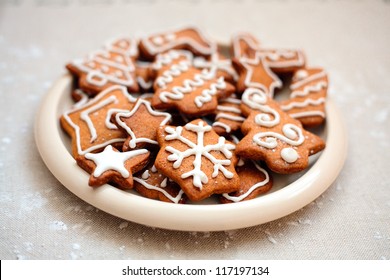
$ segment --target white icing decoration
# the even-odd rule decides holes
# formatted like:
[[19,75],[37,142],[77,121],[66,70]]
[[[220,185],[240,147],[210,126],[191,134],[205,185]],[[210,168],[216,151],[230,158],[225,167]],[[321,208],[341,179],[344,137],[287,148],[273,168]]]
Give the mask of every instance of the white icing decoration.
[[308,71],[303,69],[301,69],[297,71],[294,75],[293,80],[294,82],[302,80],[308,77],[309,75]]
[[157,111],[152,108],[150,102],[143,99],[138,99],[135,105],[131,111],[120,112],[115,115],[115,119],[118,125],[124,129],[125,129],[131,138],[129,142],[129,148],[135,148],[138,143],[148,143],[158,145],[157,141],[147,138],[142,137],[138,138],[132,130],[121,118],[128,118],[134,115],[139,109],[141,105],[145,106],[149,114],[158,117],[164,117],[160,124],[161,127],[171,120],[171,116],[169,113]]
[[[254,190],[267,184],[270,180],[270,178],[268,172],[264,169],[260,167],[257,163],[253,162],[253,163],[257,170],[258,170],[264,174],[265,178],[263,181],[257,183],[250,187],[248,191],[243,194],[239,196],[231,196],[227,193],[224,193],[223,196],[224,197],[229,200],[235,202],[239,202],[241,201],[250,195]],[[244,163],[244,161],[242,161],[242,166]]]
[[158,191],[164,194],[164,196],[168,198],[170,200],[175,203],[179,203],[184,193],[183,190],[180,190],[176,197],[171,196],[169,193],[160,187],[151,185],[144,180],[136,177],[134,177],[133,180],[139,183],[145,187],[149,189]]
[[218,126],[223,128],[227,133],[230,133],[231,131],[231,127],[228,125],[224,123],[217,121],[213,123],[213,127],[214,127]]
[[314,99],[316,100],[308,98],[301,102],[291,102],[285,105],[283,105],[281,106],[282,110],[287,111],[291,110],[295,108],[302,108],[306,107],[310,105],[317,106],[325,103],[325,99],[324,97],[320,97],[322,98]]
[[77,88],[74,92],[74,94],[78,95],[80,98],[80,100],[76,103],[74,104],[72,108],[75,109],[79,108],[86,104],[89,100],[89,95],[84,92],[78,89]]
[[[80,131],[80,127],[74,123],[70,117],[70,114],[77,112],[89,107],[89,106],[93,106],[97,110],[102,108],[107,105],[104,101],[104,98],[112,92],[119,90],[122,95],[131,103],[133,103],[137,100],[129,94],[127,92],[125,88],[121,86],[113,86],[105,90],[100,93],[88,102],[82,106],[75,108],[65,112],[63,116],[67,123],[74,129],[75,133],[77,151],[79,155],[84,155],[84,154],[104,147],[111,144],[125,141],[125,138],[117,138],[111,139],[102,143],[98,145],[91,146],[87,149],[83,150],[81,146]],[[88,121],[88,117],[85,116],[87,125],[91,135],[91,143],[99,136],[96,133],[96,129],[92,122],[93,121]],[[113,113],[113,110],[108,110],[107,112],[108,114]],[[109,99],[109,103],[113,103],[113,98]],[[100,108],[95,107],[96,104],[100,104]],[[107,126],[107,117],[105,125]]]
[[162,182],[160,183],[160,187],[165,188],[167,185],[168,178],[166,178],[168,177],[164,178]]
[[[281,80],[273,73],[267,65],[267,63],[263,60],[265,59],[260,53],[256,53],[256,54],[255,58],[251,59],[245,57],[240,59],[240,62],[244,67],[247,71],[247,73],[244,80],[244,83],[247,88],[258,88],[269,94],[269,96],[273,97],[274,92],[275,88],[279,88],[283,85],[282,84]],[[259,65],[260,62],[263,66],[264,70],[267,74],[274,81],[269,85],[267,86],[261,83],[254,81],[252,81],[253,71],[251,66],[249,65],[255,65],[255,66]]]
[[151,172],[155,173],[156,171],[157,173],[157,170],[154,164],[151,169]]
[[92,143],[96,140],[97,136],[96,129],[89,115],[94,112],[95,112],[108,105],[112,103],[117,104],[119,99],[115,98],[117,97],[113,95],[92,106],[82,112],[81,111],[80,118],[87,124],[91,137],[90,142]]
[[[212,71],[208,71],[205,69],[199,73],[194,74],[193,79],[185,79],[182,84],[182,86],[175,86],[169,91],[162,91],[159,93],[159,97],[162,102],[166,103],[170,100],[179,100],[183,99],[185,94],[192,92],[195,88],[204,86],[205,82],[215,79],[215,73]],[[180,60],[178,63],[171,65],[169,69],[164,71],[156,80],[155,82],[158,87],[165,89],[167,85],[173,82],[175,77],[179,76],[186,72],[190,69],[191,62],[187,60]],[[211,83],[207,89],[202,90],[201,94],[195,97],[194,101],[197,107],[202,107],[204,103],[208,103],[212,100],[212,96],[217,94],[219,90],[226,89],[226,84],[223,77],[219,77],[216,82]],[[159,68],[161,64],[165,64],[166,61],[173,61],[172,57],[179,57],[179,52],[172,51],[167,55],[161,57],[161,61],[157,58],[156,68]]]
[[327,83],[324,81],[320,81],[313,85],[309,85],[304,87],[303,90],[296,90],[291,93],[291,98],[297,97],[299,96],[301,97],[309,95],[309,94],[314,92],[314,93],[318,92],[327,87]]
[[170,34],[165,35],[165,39],[168,41],[172,41],[176,39],[176,35],[174,33],[170,33]]
[[296,50],[280,49],[272,50],[260,49],[259,53],[269,59],[268,64],[271,68],[297,67],[302,66],[304,65],[305,61],[304,62],[304,57],[300,50]]
[[[88,56],[87,60],[75,60],[71,63],[82,72],[87,73],[86,78],[87,82],[95,86],[101,87],[110,82],[128,87],[134,85],[135,81],[133,76],[135,69],[134,63],[131,59],[135,52],[134,47],[135,44],[132,40],[127,49],[123,49],[119,48],[114,45],[116,41],[112,41],[111,43],[106,45],[106,49],[94,52]],[[115,61],[110,60],[110,52],[115,54]],[[115,69],[112,73],[108,73],[110,69]],[[100,65],[99,69],[96,69],[97,63]],[[122,73],[120,76],[117,75],[118,71]]]
[[149,170],[146,170],[142,173],[141,178],[145,180],[146,180],[150,177]]
[[242,102],[246,105],[255,110],[262,111],[255,116],[255,122],[260,125],[267,127],[272,127],[276,125],[280,122],[280,116],[276,110],[271,108],[267,105],[267,99],[268,97],[266,93],[260,89],[254,88],[249,88],[245,90],[242,96]]
[[[177,46],[184,45],[189,46],[194,49],[201,54],[206,55],[210,55],[214,52],[216,48],[216,44],[205,37],[199,29],[192,27],[188,28],[184,28],[175,32],[170,32],[163,34],[158,34],[147,37],[142,39],[142,42],[149,54],[154,55],[165,52]],[[180,35],[179,32],[187,29],[191,29],[195,31],[199,35],[201,42],[197,41],[193,38]],[[172,38],[172,34],[176,37],[174,39],[170,40],[164,44],[155,44],[154,38],[166,35]],[[202,45],[203,42],[206,46]]]
[[[290,88],[291,90],[295,90],[300,87],[315,80],[324,78],[326,77],[326,73],[325,71],[321,71],[321,72],[311,75],[308,75],[306,78],[297,80],[297,81],[291,84]],[[294,78],[293,79],[294,81]]]
[[[193,177],[193,185],[201,190],[203,185],[208,183],[208,178],[205,173],[201,170],[202,160],[202,156],[213,163],[214,167],[212,175],[212,178],[217,177],[220,170],[224,176],[229,179],[233,177],[233,173],[226,169],[224,166],[228,166],[232,163],[230,159],[233,155],[231,150],[235,149],[235,145],[226,143],[224,137],[219,137],[218,143],[211,145],[204,145],[204,134],[212,129],[208,124],[204,125],[204,121],[199,121],[198,124],[187,123],[184,127],[186,130],[194,132],[197,134],[197,143],[194,143],[182,135],[183,127],[180,126],[175,128],[167,126],[164,131],[168,133],[165,138],[166,141],[177,140],[190,147],[184,151],[180,151],[170,146],[165,147],[166,151],[172,153],[167,157],[168,161],[173,161],[173,168],[177,169],[181,166],[183,159],[190,157],[195,156],[193,163],[193,169],[181,175],[182,179]],[[218,151],[224,155],[226,159],[216,159],[210,152],[212,151]]]
[[253,50],[255,50],[255,51],[260,49],[258,44],[249,34],[245,33],[240,33],[233,36],[233,47],[234,57],[239,58],[245,57],[243,55],[243,53],[240,43],[241,40],[246,42],[245,43]]
[[193,61],[193,65],[198,68],[203,68],[212,69],[212,71],[217,71],[219,70],[227,73],[232,77],[234,81],[238,81],[238,75],[237,73],[232,66],[231,60],[229,59],[220,59],[218,53],[213,53],[210,60],[207,60],[203,57],[196,57]]
[[325,113],[321,111],[315,110],[311,111],[307,111],[294,113],[290,113],[289,115],[294,118],[312,117],[317,116],[324,118],[326,117]]
[[98,177],[106,171],[110,170],[114,170],[120,173],[123,178],[128,178],[130,175],[129,171],[126,169],[125,164],[126,161],[139,155],[148,153],[147,149],[141,149],[133,151],[123,152],[124,153],[114,151],[111,145],[108,145],[102,152],[94,154],[92,153],[86,153],[85,158],[92,160],[97,165],[93,173],[93,177]]
[[169,52],[161,54],[158,54],[156,58],[154,63],[152,64],[152,68],[155,70],[159,70],[164,67],[172,64],[173,61],[177,59],[182,58],[181,61],[187,61],[188,63],[192,63],[193,59],[193,55],[191,52],[183,50],[170,50]]
[[[258,145],[270,149],[276,148],[278,146],[277,139],[278,139],[290,145],[295,146],[299,146],[304,142],[305,138],[302,133],[302,130],[298,126],[291,124],[285,124],[283,127],[283,135],[272,131],[260,132],[253,136],[253,141]],[[265,141],[260,139],[265,138]]]
[[291,163],[296,162],[299,157],[299,156],[296,150],[292,148],[288,147],[289,148],[283,148],[281,151],[281,156],[286,162]]
[[164,39],[160,36],[155,36],[157,37],[153,37],[152,40],[153,43],[158,46],[162,45],[164,43]]

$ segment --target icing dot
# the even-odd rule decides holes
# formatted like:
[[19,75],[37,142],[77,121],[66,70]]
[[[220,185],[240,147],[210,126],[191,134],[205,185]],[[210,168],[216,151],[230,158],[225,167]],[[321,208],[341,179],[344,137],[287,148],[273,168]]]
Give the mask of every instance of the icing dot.
[[160,187],[165,188],[167,185],[167,180],[169,179],[165,178],[160,184]]
[[124,57],[118,56],[116,58],[115,56],[115,61],[118,61],[116,62],[122,63],[124,61],[123,58]]
[[156,171],[157,173],[157,170],[154,164],[151,169],[151,172],[155,173]]
[[115,76],[118,77],[122,77],[123,76],[122,72],[118,70],[118,71],[115,72]]
[[171,34],[167,34],[165,37],[165,39],[169,41],[173,41],[176,37],[176,35],[172,33]]
[[146,170],[146,171],[142,173],[141,178],[145,180],[147,180],[148,179],[150,175],[148,170]]
[[308,77],[308,72],[305,70],[300,70],[298,71],[297,71],[294,78],[297,80],[301,80],[307,77]]
[[155,36],[152,40],[154,44],[155,43],[157,45],[162,45],[164,41],[164,39],[162,37],[158,36],[156,38]]
[[127,47],[127,42],[123,40],[119,42],[119,47],[124,49],[125,48]]
[[297,160],[299,156],[297,152],[297,151],[292,148],[283,148],[281,152],[281,156],[286,162],[291,163],[295,162]]

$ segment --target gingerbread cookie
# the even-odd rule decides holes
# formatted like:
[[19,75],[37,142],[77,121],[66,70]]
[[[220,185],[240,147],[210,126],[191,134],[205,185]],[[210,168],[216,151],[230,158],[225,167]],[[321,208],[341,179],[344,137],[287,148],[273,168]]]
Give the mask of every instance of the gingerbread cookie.
[[157,109],[177,109],[182,113],[194,117],[203,116],[214,112],[218,104],[218,99],[226,97],[234,92],[234,86],[225,82],[223,77],[215,78],[215,71],[201,70],[192,66],[192,53],[185,51],[178,51],[172,50],[167,53],[157,56],[155,63],[153,65],[153,69],[157,72],[157,77],[154,84],[155,94],[152,101],[152,105]]
[[260,43],[252,34],[245,32],[241,32],[236,34],[232,37],[231,47],[232,51],[232,57],[239,59],[243,58],[254,59],[256,54],[256,51],[260,49]]
[[245,120],[241,113],[241,100],[234,94],[230,97],[226,98],[219,101],[219,105],[217,107],[215,119],[212,125],[213,129],[220,135],[225,135],[239,130],[242,124]]
[[89,152],[100,150],[110,144],[120,148],[128,136],[111,121],[112,116],[117,112],[130,110],[134,105],[136,99],[128,93],[124,87],[120,86],[113,86],[100,93],[84,105],[68,111],[63,114],[60,119],[62,128],[72,137],[72,153],[75,158],[78,155],[83,155]]
[[126,111],[120,112],[115,115],[115,122],[119,128],[126,132],[129,136],[124,143],[123,147],[123,151],[133,150],[132,149],[144,147],[149,144],[157,145],[156,136],[157,127],[165,125],[171,120],[171,114],[164,112],[160,112],[153,109],[149,101],[140,98],[137,101],[131,111]]
[[249,160],[244,160],[241,158],[237,164],[236,170],[238,175],[240,179],[240,190],[233,193],[228,193],[222,194],[220,199],[222,203],[226,203],[239,202],[252,199],[257,197],[261,194],[268,192],[272,187],[273,182],[272,178],[267,170],[263,168],[257,163],[253,161]]
[[309,156],[321,151],[325,148],[325,142],[319,137],[303,129],[301,123],[291,117],[280,108],[277,102],[272,99],[262,90],[253,88],[249,88],[244,93],[242,97],[242,110],[244,114],[249,114],[248,118],[243,124],[241,129],[245,136],[237,145],[236,150],[236,154],[245,158],[256,160],[263,160],[272,171],[285,174],[298,172],[304,170],[309,164]]
[[266,59],[258,51],[252,59],[244,57],[237,59],[233,59],[233,65],[239,75],[239,78],[237,82],[237,91],[242,92],[249,88],[258,88],[263,91],[267,93],[271,97],[273,97],[275,89],[282,87],[282,83],[280,79],[274,74],[267,63]]
[[290,87],[291,91],[290,98],[287,100],[281,101],[281,108],[291,116],[297,119],[306,127],[311,127],[319,125],[323,123],[326,117],[325,110],[325,106],[328,84],[328,80],[326,72],[320,68],[304,68],[295,72],[292,79],[292,83]]
[[181,189],[177,184],[167,177],[161,174],[152,163],[147,168],[139,172],[134,178],[134,187],[138,193],[145,197],[162,201],[174,203],[185,203],[186,197]]
[[224,77],[225,81],[234,84],[238,79],[238,75],[232,65],[231,59],[226,58],[225,56],[218,52],[215,52],[207,59],[203,57],[198,57],[194,58],[193,63],[194,66],[201,69],[207,69],[210,71],[216,71],[216,77]]
[[169,32],[157,33],[150,36],[144,38],[140,41],[139,46],[140,51],[143,57],[150,60],[154,59],[156,55],[166,52],[173,49],[179,50],[186,50],[190,51],[196,55],[205,56],[210,56],[214,52],[216,48],[216,44],[212,41],[204,36],[201,31],[197,28],[193,27],[188,27]]
[[91,174],[89,181],[89,186],[96,187],[107,183],[111,183],[122,189],[133,189],[133,176],[131,175],[142,169],[147,164],[150,153],[145,149],[124,152],[120,152],[108,144],[102,152],[98,153],[87,153],[82,156],[77,156],[76,160],[78,165],[86,171]]
[[164,126],[159,128],[157,138],[161,148],[157,156],[155,163],[156,168],[163,174],[179,184],[190,200],[195,201],[204,199],[215,193],[219,194],[228,192],[238,191],[240,184],[239,179],[234,167],[236,163],[237,159],[233,152],[235,145],[229,142],[223,137],[218,136],[212,129],[212,127],[206,124],[203,120],[198,119],[188,123],[183,127]]
[[137,44],[135,40],[127,38],[120,38],[110,42],[106,45],[105,49],[93,52],[85,59],[75,60],[65,66],[78,80],[78,84],[81,89],[92,96],[113,85],[121,85],[126,87],[131,92],[138,92],[139,88],[135,76],[135,71],[134,58],[138,55]]
[[136,79],[138,83],[141,92],[148,93],[146,92],[151,92],[153,89],[153,84],[154,80],[150,70],[151,64],[150,62],[140,61],[136,61]]
[[260,48],[257,52],[259,55],[264,57],[264,61],[270,68],[273,72],[278,74],[281,73],[293,72],[305,66],[305,56],[301,50],[289,49],[270,49]]

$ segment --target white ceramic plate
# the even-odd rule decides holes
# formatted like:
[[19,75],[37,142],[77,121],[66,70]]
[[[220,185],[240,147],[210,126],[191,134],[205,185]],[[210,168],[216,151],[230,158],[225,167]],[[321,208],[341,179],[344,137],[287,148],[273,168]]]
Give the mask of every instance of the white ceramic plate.
[[177,204],[162,202],[142,197],[133,192],[123,191],[109,185],[104,185],[98,188],[88,187],[88,180],[89,176],[85,171],[78,167],[70,153],[70,141],[68,136],[64,134],[59,123],[59,116],[72,105],[70,94],[72,80],[69,75],[65,75],[54,84],[44,99],[36,119],[35,128],[36,143],[42,158],[51,172],[63,185],[80,198],[90,204],[104,211],[127,220],[150,226],[167,229],[189,231],[212,231],[236,229],[262,224],[285,216],[303,207],[311,202],[324,192],[336,178],[341,170],[346,157],[347,149],[346,132],[339,112],[332,101],[328,100],[326,105],[327,117],[326,125],[321,129],[320,134],[326,141],[326,149],[316,156],[312,157],[310,167],[304,172],[292,175],[274,175],[274,186],[272,191],[255,199],[238,203],[224,204],[217,204],[212,200],[207,200],[201,204]]

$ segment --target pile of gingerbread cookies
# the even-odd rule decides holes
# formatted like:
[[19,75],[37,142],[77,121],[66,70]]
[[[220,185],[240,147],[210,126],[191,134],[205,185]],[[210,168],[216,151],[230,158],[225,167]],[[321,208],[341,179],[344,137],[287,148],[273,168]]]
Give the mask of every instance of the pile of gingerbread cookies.
[[[273,183],[272,174],[288,174],[300,172],[309,166],[309,157],[325,149],[325,141],[307,129],[322,124],[325,119],[325,104],[328,84],[327,75],[322,68],[309,68],[302,50],[265,47],[250,33],[239,33],[232,36],[230,46],[221,46],[194,27],[188,27],[138,38],[122,37],[111,41],[82,59],[72,61],[66,65],[74,80],[74,89],[71,94],[76,103],[60,117],[61,126],[72,139],[72,154],[78,165],[90,174],[88,185],[95,187],[108,183],[123,190],[134,189],[142,196],[167,202],[180,203],[199,201],[215,195],[221,203],[237,202],[255,198],[271,189]],[[289,98],[281,101],[274,100],[274,95],[289,82]]]

